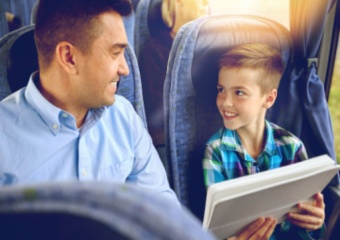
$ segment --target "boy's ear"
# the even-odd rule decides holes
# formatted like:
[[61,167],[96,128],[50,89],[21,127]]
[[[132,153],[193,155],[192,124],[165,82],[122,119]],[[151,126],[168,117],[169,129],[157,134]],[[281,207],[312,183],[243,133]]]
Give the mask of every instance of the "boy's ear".
[[268,109],[273,106],[273,105],[275,102],[277,95],[277,89],[273,89],[267,94],[266,95],[266,99],[264,105],[265,108]]
[[66,72],[70,74],[77,74],[77,54],[79,54],[79,50],[73,45],[68,42],[65,41],[58,43],[55,50],[56,58],[59,64],[65,71]]

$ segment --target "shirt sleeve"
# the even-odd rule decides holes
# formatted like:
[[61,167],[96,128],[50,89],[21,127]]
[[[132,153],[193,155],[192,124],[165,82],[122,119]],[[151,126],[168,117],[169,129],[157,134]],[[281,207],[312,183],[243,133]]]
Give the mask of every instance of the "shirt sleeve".
[[137,114],[133,114],[133,116],[130,125],[133,126],[131,130],[132,137],[133,141],[133,146],[135,155],[134,160],[133,167],[131,172],[127,179],[128,182],[133,182],[143,187],[150,188],[154,191],[158,192],[162,195],[179,204],[177,197],[172,189],[170,188],[165,170],[165,169],[155,148],[153,145],[151,138],[144,126],[141,119]]
[[221,155],[221,153],[217,145],[215,148],[212,143],[208,143],[206,147],[203,162],[203,170],[205,186],[207,187],[214,183],[220,182],[226,180],[228,180],[227,179],[223,173],[223,165]]
[[301,143],[298,147],[294,155],[294,160],[295,164],[296,162],[300,162],[304,160],[308,159],[308,156],[305,148],[303,143],[301,141]]

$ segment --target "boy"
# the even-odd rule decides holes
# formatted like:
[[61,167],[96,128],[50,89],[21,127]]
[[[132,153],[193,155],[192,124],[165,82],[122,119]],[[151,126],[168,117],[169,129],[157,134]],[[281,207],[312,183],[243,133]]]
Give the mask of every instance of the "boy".
[[[203,162],[205,184],[208,188],[211,184],[295,163],[307,159],[307,155],[303,143],[294,135],[272,123],[265,120],[266,111],[274,104],[280,79],[284,68],[284,64],[279,53],[265,44],[243,44],[232,49],[222,56],[219,62],[219,71],[217,88],[218,93],[216,102],[225,126],[212,136],[208,141]],[[313,204],[297,204],[302,213],[289,213],[287,217],[288,220],[275,228],[276,220],[271,218],[260,218],[240,233],[237,239],[269,239],[308,239],[312,236],[317,238],[321,231],[313,231],[322,227],[324,219],[324,205],[322,193],[317,193]]]

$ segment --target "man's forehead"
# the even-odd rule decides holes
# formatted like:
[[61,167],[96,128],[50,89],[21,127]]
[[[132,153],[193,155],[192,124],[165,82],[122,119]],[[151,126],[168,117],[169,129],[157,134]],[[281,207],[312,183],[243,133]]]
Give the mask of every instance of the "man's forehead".
[[119,14],[113,11],[109,11],[111,12],[106,12],[100,15],[99,18],[97,22],[98,26],[97,27],[101,28],[101,37],[106,40],[109,45],[115,48],[124,48],[127,46],[128,42],[124,24],[123,19]]

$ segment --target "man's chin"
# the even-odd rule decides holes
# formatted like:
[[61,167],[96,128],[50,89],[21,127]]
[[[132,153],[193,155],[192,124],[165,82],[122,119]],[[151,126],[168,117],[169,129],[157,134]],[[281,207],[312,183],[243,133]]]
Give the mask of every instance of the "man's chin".
[[116,99],[115,100],[115,96],[113,96],[113,99],[106,105],[109,106],[110,106],[114,104]]
[[115,97],[111,98],[109,101],[108,99],[99,106],[97,106],[97,108],[106,107],[112,106],[115,102]]

